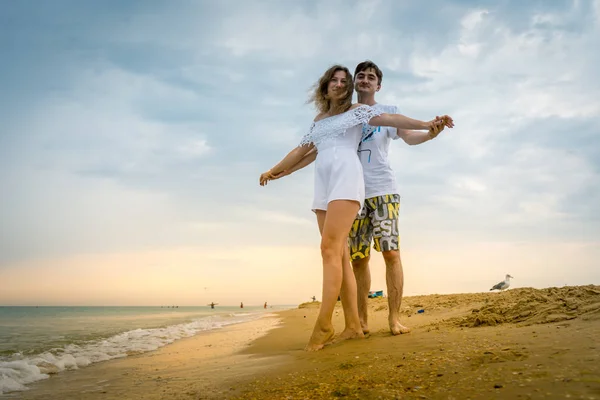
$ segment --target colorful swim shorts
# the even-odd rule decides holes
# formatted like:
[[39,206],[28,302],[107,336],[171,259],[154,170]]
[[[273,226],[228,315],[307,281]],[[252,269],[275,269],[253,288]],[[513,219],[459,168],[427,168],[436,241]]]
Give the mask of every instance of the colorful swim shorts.
[[368,257],[370,252],[371,241],[373,241],[375,250],[380,252],[399,249],[398,215],[400,203],[400,195],[396,194],[378,196],[366,199],[363,207],[354,222],[350,231],[348,241],[352,261]]

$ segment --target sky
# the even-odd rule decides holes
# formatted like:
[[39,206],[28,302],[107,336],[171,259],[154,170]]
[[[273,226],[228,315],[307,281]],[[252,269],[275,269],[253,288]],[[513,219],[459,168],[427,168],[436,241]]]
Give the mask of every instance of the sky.
[[[367,58],[377,63],[385,73],[377,102],[398,106],[403,114],[425,121],[443,113],[453,116],[456,127],[417,147],[395,140],[389,153],[401,194],[400,221],[401,251],[405,277],[405,295],[486,291],[509,272],[515,288],[600,284],[600,68],[600,1],[427,1],[273,1],[65,1],[0,2],[0,294],[0,305],[202,305],[212,301],[222,304],[297,304],[321,293],[322,271],[317,223],[311,210],[313,166],[262,188],[257,178],[296,146],[317,113],[307,101],[311,87],[329,66],[340,63],[352,69]],[[372,290],[385,290],[385,266],[379,253],[372,252]]]

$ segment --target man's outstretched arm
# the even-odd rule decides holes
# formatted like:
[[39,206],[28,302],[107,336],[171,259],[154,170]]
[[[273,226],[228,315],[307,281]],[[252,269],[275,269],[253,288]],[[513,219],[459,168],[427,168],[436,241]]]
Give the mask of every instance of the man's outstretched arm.
[[425,131],[409,130],[397,129],[397,136],[402,139],[406,143],[409,145],[418,145],[424,143],[437,137],[437,135],[431,131]]
[[397,129],[397,136],[403,139],[406,144],[413,145],[417,145],[433,139],[437,137],[444,129],[448,124],[443,123],[442,117],[436,117],[436,120],[441,123],[433,124],[427,132],[415,130],[411,130]]

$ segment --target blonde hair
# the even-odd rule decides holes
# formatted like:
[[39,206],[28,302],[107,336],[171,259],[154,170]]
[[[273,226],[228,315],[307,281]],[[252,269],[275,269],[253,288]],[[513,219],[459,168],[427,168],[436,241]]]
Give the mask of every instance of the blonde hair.
[[[309,103],[314,102],[318,111],[322,113],[329,113],[332,115],[340,114],[346,111],[351,107],[352,103],[353,89],[354,91],[352,75],[348,69],[341,65],[334,65],[328,69],[314,86],[313,93],[309,99]],[[331,100],[327,94],[329,83],[337,71],[345,71],[347,80],[345,88],[346,92],[343,98],[338,102],[332,104]]]

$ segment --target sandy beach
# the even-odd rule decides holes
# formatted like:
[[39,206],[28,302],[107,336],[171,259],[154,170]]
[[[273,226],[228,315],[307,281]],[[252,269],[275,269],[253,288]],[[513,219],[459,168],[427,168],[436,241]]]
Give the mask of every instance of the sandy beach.
[[[412,333],[391,337],[387,327],[387,299],[369,300],[371,334],[365,339],[335,343],[318,353],[303,352],[318,311],[319,303],[306,303],[295,309],[181,340],[153,352],[97,364],[80,370],[63,373],[32,385],[31,390],[6,396],[10,398],[35,399],[347,399],[518,399],[600,399],[600,286],[586,286],[539,289],[522,288],[496,293],[415,296],[405,298],[402,307],[402,323],[412,328]],[[341,308],[338,304],[334,320],[336,331],[341,332],[343,325]]]

